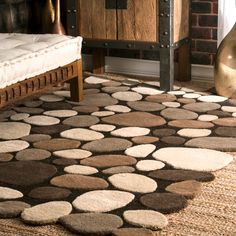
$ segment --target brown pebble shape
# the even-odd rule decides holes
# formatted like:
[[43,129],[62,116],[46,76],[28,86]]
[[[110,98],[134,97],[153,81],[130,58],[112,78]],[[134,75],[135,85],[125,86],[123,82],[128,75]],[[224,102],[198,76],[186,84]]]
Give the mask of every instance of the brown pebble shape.
[[60,223],[66,228],[74,232],[82,234],[91,235],[106,235],[110,233],[116,229],[121,227],[123,225],[123,221],[122,220],[119,216],[111,214],[99,213],[84,213],[80,214],[72,214],[68,216],[63,217],[60,219]]
[[102,155],[100,156],[96,156],[88,158],[81,160],[80,164],[85,165],[95,167],[105,168],[119,166],[127,166],[136,164],[137,160],[134,158],[129,156],[121,155]]
[[145,100],[149,101],[150,102],[155,102],[159,103],[166,102],[171,102],[176,100],[178,98],[174,95],[168,94],[157,94],[159,95],[155,95],[147,96]]
[[166,109],[162,111],[161,110],[161,115],[167,119],[174,120],[187,120],[185,119],[189,120],[196,119],[198,116],[198,114],[194,112],[186,110],[179,108],[168,108]]
[[30,205],[24,202],[20,201],[7,201],[3,202],[0,202],[0,217],[3,218],[13,218],[18,217],[25,208],[27,208],[31,207]]
[[213,124],[209,122],[200,121],[196,120],[173,120],[168,123],[168,125],[172,127],[183,128],[202,128],[202,129],[206,128],[210,128],[214,127],[214,124]]
[[179,145],[184,144],[186,140],[182,137],[174,136],[169,136],[161,138],[161,142],[172,145]]
[[7,162],[13,159],[13,155],[8,153],[0,153],[0,162]]
[[85,105],[92,106],[103,107],[111,105],[114,105],[118,103],[118,100],[113,98],[109,95],[104,93],[100,93],[98,94],[93,94],[85,95],[84,98],[79,104],[80,105],[87,106]]
[[202,182],[214,181],[215,177],[212,173],[208,172],[195,171],[189,170],[157,170],[150,173],[149,176],[156,179],[170,181],[176,182],[190,180],[194,180]]
[[57,124],[59,125],[44,126],[36,127],[32,127],[31,131],[38,134],[44,134],[51,135],[59,133],[69,129],[71,127],[67,125]]
[[132,138],[132,141],[137,144],[147,144],[154,143],[159,141],[159,138],[150,136],[138,136],[140,137],[136,137]]
[[24,186],[28,186],[41,183],[47,180],[56,174],[57,170],[55,166],[48,164],[35,161],[17,161],[19,162],[14,162],[4,163],[0,164],[0,182],[16,185]]
[[192,139],[185,143],[185,146],[190,147],[204,148],[208,149],[212,149],[220,151],[229,152],[235,152],[236,150],[236,138],[226,137],[204,137],[202,138],[196,138]]
[[94,152],[106,152],[117,151],[121,151],[126,149],[132,146],[132,143],[128,140],[120,138],[104,138],[104,139],[92,141],[93,142],[89,142],[82,146],[83,149]]
[[220,136],[232,137],[236,137],[236,127],[219,127],[215,129],[215,133]]
[[37,148],[44,149],[50,151],[55,151],[69,149],[77,148],[79,147],[81,143],[78,141],[77,140],[61,139],[57,138],[59,139],[54,139],[43,141],[41,141],[33,143],[33,146]]
[[106,123],[117,125],[125,126],[144,127],[152,127],[164,125],[166,122],[162,117],[145,112],[131,112],[129,113],[121,114],[117,114],[112,116],[103,118],[102,121]]
[[87,127],[97,124],[99,122],[99,118],[95,117],[96,116],[82,115],[78,115],[80,116],[75,116],[68,118],[63,121],[63,124],[72,126],[73,127]]
[[184,181],[176,183],[170,184],[172,185],[167,186],[165,190],[168,192],[174,193],[182,195],[188,199],[192,199],[197,196],[196,195],[200,193],[201,189],[201,183],[197,181],[193,180],[187,180],[189,181]]
[[177,132],[173,129],[165,128],[162,129],[156,129],[153,131],[153,135],[159,137],[159,138],[173,135]]
[[80,175],[66,174],[64,175],[58,176],[53,178],[50,182],[53,185],[59,187],[63,187],[72,189],[87,190],[105,189],[107,188],[109,184],[104,180],[100,178],[96,177],[84,176]]
[[187,202],[186,198],[180,195],[171,193],[153,193],[142,196],[140,199],[140,202],[145,206],[152,209],[162,213],[170,213],[177,212],[186,207],[187,207]]
[[28,195],[29,197],[37,199],[46,200],[60,200],[68,197],[71,193],[71,191],[70,190],[56,187],[40,187],[32,189]]
[[73,159],[59,158],[61,159],[57,159],[53,160],[53,163],[60,166],[66,166],[73,165],[77,164],[77,161]]
[[236,118],[232,117],[230,118],[222,118],[212,121],[214,124],[221,126],[223,126],[236,127]]

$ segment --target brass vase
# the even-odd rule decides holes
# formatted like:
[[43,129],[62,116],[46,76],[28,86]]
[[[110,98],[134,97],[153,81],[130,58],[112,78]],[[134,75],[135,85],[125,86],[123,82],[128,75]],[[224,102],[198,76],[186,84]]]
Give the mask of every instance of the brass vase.
[[53,23],[55,19],[55,15],[54,8],[52,1],[53,0],[47,0],[45,3],[43,10],[42,19],[42,32],[45,33],[51,33],[52,31]]
[[214,72],[215,87],[218,94],[229,98],[236,98],[236,22],[235,24],[231,30],[226,36],[221,43],[218,49],[216,57]]
[[55,17],[52,29],[52,33],[57,34],[65,35],[63,34],[65,34],[65,30],[61,22],[60,7],[60,0],[56,0],[55,5]]

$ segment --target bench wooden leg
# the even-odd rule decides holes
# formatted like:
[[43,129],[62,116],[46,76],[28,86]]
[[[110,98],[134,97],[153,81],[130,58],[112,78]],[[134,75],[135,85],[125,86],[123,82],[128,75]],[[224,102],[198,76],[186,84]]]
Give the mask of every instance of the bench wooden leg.
[[82,65],[82,59],[81,59],[77,61],[77,70],[78,76],[70,80],[70,84],[71,100],[77,102],[81,101],[83,98],[83,82]]

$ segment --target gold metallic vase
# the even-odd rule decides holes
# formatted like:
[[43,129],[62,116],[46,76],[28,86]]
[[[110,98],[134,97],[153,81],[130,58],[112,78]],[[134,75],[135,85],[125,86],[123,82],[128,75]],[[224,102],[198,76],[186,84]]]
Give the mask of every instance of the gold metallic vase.
[[45,3],[44,8],[42,14],[42,32],[45,33],[51,33],[53,25],[54,19],[55,21],[55,16],[54,7],[52,1],[53,0],[47,0]]
[[214,73],[215,87],[218,94],[229,98],[236,98],[236,22],[235,24],[231,30],[223,40],[220,45],[217,52],[215,64]]
[[52,29],[52,33],[57,34],[65,35],[63,34],[65,34],[65,30],[61,22],[60,9],[60,0],[56,0],[55,5],[55,18]]

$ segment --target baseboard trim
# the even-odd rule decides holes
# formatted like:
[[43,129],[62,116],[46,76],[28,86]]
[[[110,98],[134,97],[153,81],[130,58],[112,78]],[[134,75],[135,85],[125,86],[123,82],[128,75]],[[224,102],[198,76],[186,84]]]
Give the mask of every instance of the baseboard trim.
[[[159,76],[160,72],[160,65],[159,61],[146,60],[115,57],[106,57],[105,60],[105,70],[106,72],[123,74],[129,74],[143,76],[155,77]],[[192,76],[193,78],[197,78],[199,80],[213,80],[214,71],[213,66],[207,65],[202,65],[192,64]],[[84,64],[83,66],[85,70],[92,70],[92,55],[84,54],[83,57]]]

